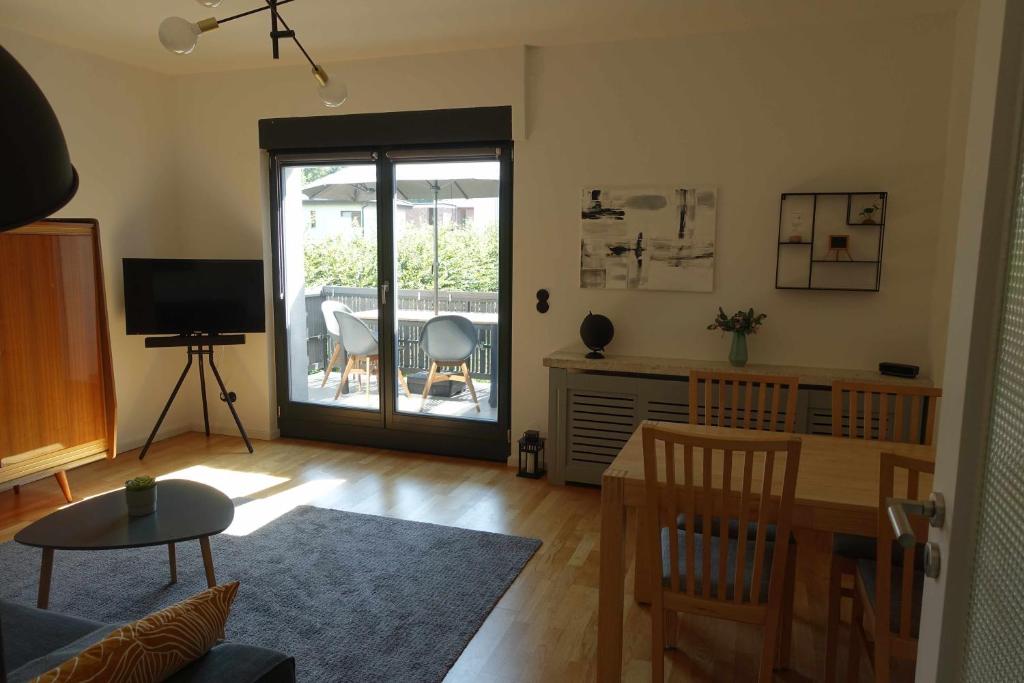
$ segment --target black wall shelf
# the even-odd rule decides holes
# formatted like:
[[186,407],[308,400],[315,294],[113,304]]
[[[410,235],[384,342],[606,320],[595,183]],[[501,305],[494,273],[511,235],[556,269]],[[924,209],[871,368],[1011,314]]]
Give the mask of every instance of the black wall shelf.
[[[858,291],[877,292],[880,288],[884,235],[887,210],[887,192],[822,192],[818,193],[783,193],[780,201],[776,277],[776,289],[834,291]],[[839,265],[860,267],[835,269],[830,266]],[[789,249],[783,247],[800,247],[804,249]]]

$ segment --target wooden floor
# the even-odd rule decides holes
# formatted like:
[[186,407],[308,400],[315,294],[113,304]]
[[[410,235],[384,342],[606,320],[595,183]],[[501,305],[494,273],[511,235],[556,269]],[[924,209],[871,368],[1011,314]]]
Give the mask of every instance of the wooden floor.
[[[599,535],[599,491],[518,478],[509,467],[472,461],[286,439],[255,443],[255,455],[247,454],[240,439],[191,433],[159,442],[140,464],[134,451],[71,471],[69,477],[76,500],[120,487],[125,479],[141,474],[164,475],[187,469],[186,475],[229,490],[228,495],[270,499],[276,495],[291,505],[299,503],[454,526],[541,538],[543,545],[482,626],[448,676],[447,681],[592,681],[595,677]],[[671,681],[754,680],[761,638],[757,629],[701,618],[681,617],[677,650],[667,653]],[[800,537],[792,670],[777,673],[776,681],[808,681],[820,679],[823,666],[827,537]],[[52,477],[21,487],[21,493],[0,492],[0,541],[10,540],[21,527],[65,504]],[[649,622],[647,612],[632,601],[631,588],[627,593],[623,680],[650,681]],[[870,667],[862,663],[862,679],[869,680]],[[897,680],[913,678],[907,670]]]

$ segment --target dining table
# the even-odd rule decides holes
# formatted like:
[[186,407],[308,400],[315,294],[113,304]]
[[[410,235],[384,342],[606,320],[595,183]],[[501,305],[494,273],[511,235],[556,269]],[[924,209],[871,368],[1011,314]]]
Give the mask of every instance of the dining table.
[[[499,316],[497,312],[443,311],[435,314],[432,310],[404,309],[397,309],[396,314],[397,319],[402,322],[425,323],[439,315],[457,315],[467,318],[476,326],[497,328],[499,323]],[[498,364],[497,343],[492,343],[490,350],[491,381],[488,402],[491,407],[497,407],[498,390]],[[356,312],[352,314],[360,320],[378,322],[380,315],[380,310],[375,308]]]
[[[821,435],[779,433],[644,420],[637,428],[602,476],[597,664],[598,681],[620,681],[622,665],[623,623],[627,550],[627,513],[633,511],[640,520],[648,503],[645,488],[642,431],[645,424],[678,434],[746,440],[793,438],[801,441],[801,453],[792,513],[793,529],[832,533],[846,533],[878,537],[880,458],[882,453],[892,453],[931,462],[936,458],[934,446]],[[648,554],[641,545],[636,554],[637,566],[634,596],[638,602],[649,602],[649,590],[644,579],[652,573],[644,565]],[[932,477],[923,474],[920,483],[923,490],[930,490]],[[752,490],[758,490],[761,483],[755,473]],[[648,535],[642,534],[637,539],[638,544]]]

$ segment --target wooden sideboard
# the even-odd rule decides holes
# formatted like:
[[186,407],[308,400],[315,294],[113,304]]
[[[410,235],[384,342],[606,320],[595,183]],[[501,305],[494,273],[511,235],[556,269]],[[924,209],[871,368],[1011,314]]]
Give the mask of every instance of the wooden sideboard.
[[70,500],[65,470],[116,454],[115,433],[116,409],[98,228],[95,221],[43,221],[0,234],[0,438],[0,488],[14,487],[50,475],[55,475]]
[[701,370],[798,377],[800,381],[797,406],[796,432],[815,434],[831,434],[832,412],[830,389],[833,381],[842,380],[916,386],[933,386],[927,377],[908,379],[884,376],[875,371],[771,365],[750,365],[738,369],[723,361],[703,361],[690,359],[608,355],[603,359],[587,359],[585,350],[565,349],[544,357],[544,364],[549,370],[549,399],[548,450],[549,478],[555,483],[599,484],[604,471],[642,420],[685,423],[689,421],[688,377],[691,370]]

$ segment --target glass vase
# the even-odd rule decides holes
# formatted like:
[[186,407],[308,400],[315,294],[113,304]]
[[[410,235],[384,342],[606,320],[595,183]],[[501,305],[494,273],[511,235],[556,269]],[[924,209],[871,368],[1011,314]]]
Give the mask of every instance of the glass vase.
[[730,364],[736,367],[742,367],[746,365],[748,357],[747,350],[747,343],[746,334],[741,332],[733,332],[732,341],[729,356]]

